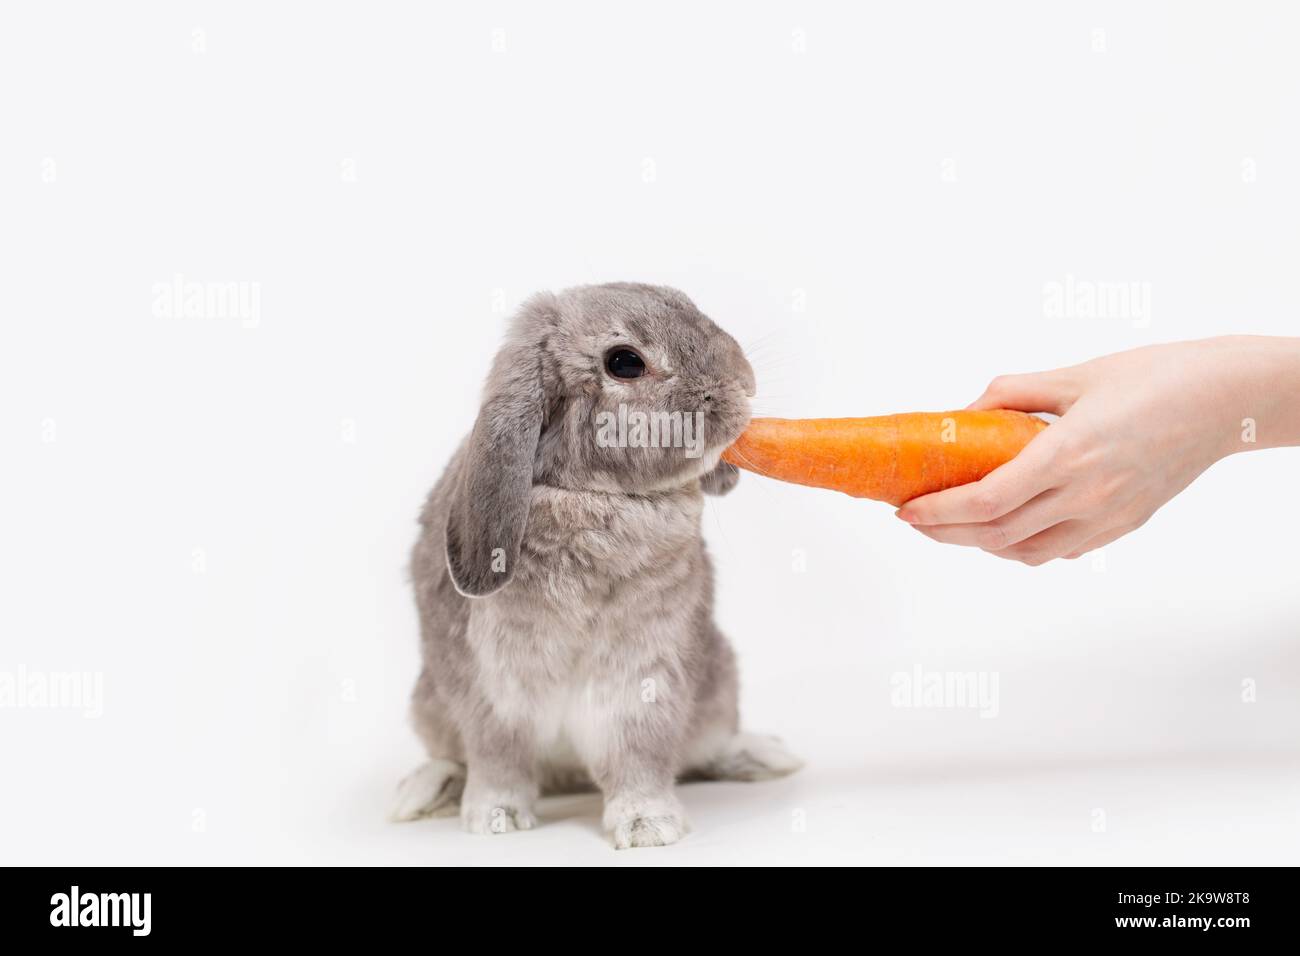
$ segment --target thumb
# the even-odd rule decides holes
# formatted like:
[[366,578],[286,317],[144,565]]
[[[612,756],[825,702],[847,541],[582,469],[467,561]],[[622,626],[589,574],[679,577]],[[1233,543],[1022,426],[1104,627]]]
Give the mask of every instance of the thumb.
[[992,381],[981,396],[967,407],[972,410],[1003,408],[1029,412],[1048,412],[1059,416],[1064,414],[1079,396],[1079,386],[1071,369],[1060,369],[1046,372],[999,376]]

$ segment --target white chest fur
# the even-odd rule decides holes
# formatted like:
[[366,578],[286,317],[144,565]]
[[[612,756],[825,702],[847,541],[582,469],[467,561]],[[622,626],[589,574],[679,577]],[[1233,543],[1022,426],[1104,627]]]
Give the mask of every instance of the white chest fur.
[[627,496],[536,488],[519,566],[509,587],[473,606],[468,636],[476,658],[480,686],[502,719],[528,724],[542,758],[549,764],[591,764],[620,722],[639,719],[648,706],[669,706],[680,682],[682,637],[707,585],[700,531],[701,495],[696,488],[647,496]]

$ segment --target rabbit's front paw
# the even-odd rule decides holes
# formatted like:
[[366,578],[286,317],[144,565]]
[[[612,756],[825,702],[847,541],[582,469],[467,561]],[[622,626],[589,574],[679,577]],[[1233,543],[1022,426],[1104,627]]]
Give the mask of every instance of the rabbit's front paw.
[[680,803],[670,794],[659,798],[614,798],[608,802],[605,813],[605,827],[611,832],[613,844],[616,849],[663,846],[675,843],[687,834],[688,828]]
[[489,834],[504,833],[532,829],[536,824],[536,818],[530,808],[506,805],[502,805],[494,801],[482,801],[470,802],[463,800],[461,808],[461,820],[463,828],[468,832],[478,834]]

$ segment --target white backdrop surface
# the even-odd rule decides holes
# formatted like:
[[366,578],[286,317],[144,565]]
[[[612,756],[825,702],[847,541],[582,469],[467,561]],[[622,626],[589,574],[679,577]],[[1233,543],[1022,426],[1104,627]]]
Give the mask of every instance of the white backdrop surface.
[[[674,848],[615,854],[601,838],[595,796],[546,800],[539,830],[489,839],[462,834],[451,819],[390,826],[383,815],[393,784],[421,758],[404,709],[418,667],[415,617],[404,566],[420,501],[474,416],[479,385],[509,312],[533,290],[626,279],[677,285],[752,351],[763,414],[860,415],[964,406],[995,374],[1047,368],[1147,343],[1233,332],[1300,334],[1299,15],[1287,4],[493,4],[481,5],[209,3],[6,7],[0,15],[0,427],[5,493],[0,498],[0,675],[92,674],[93,706],[0,706],[0,857],[11,863],[1174,863],[1295,863],[1300,856],[1300,496],[1300,451],[1240,455],[1213,468],[1145,527],[1094,557],[1032,569],[924,540],[881,505],[749,477],[704,513],[719,578],[719,620],[740,653],[745,723],[784,737],[809,765],[776,783],[690,785],[681,791],[696,832]],[[894,707],[891,677],[916,670],[997,674],[997,711]],[[1126,283],[1146,297],[1142,314],[1055,314],[1049,298],[1068,283]],[[193,315],[167,290],[180,281],[213,295],[235,282],[232,308],[205,299]]]

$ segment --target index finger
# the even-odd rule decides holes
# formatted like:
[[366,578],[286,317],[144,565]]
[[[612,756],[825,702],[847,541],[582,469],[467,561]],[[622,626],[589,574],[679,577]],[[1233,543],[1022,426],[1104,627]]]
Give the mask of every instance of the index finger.
[[919,497],[904,504],[896,514],[902,520],[918,525],[971,523],[992,521],[1012,511],[1052,486],[1052,476],[1049,467],[1052,458],[1051,441],[1046,439],[1049,429],[1034,438],[1019,455],[977,481]]

